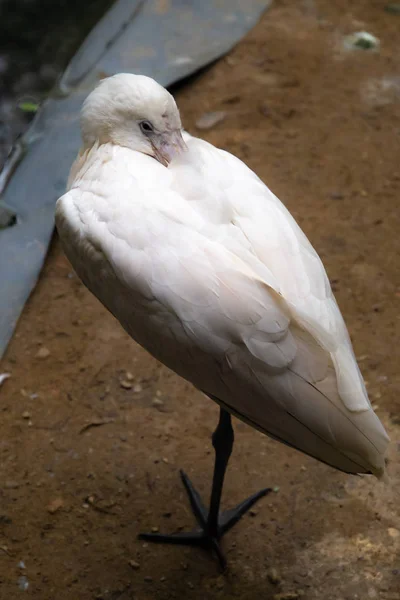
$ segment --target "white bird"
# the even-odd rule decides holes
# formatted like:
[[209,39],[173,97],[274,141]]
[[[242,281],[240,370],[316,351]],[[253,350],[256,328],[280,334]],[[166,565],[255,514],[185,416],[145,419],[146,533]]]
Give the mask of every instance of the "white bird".
[[147,540],[212,546],[225,566],[218,540],[266,490],[260,491],[234,510],[219,514],[220,494],[233,440],[230,413],[273,438],[347,473],[370,473],[383,477],[388,436],[371,406],[344,323],[320,258],[286,208],[259,178],[238,158],[182,131],[179,109],[170,93],[150,78],[131,74],[119,74],[103,80],[85,101],[81,116],[83,146],[71,170],[67,193],[57,201],[56,223],[65,252],[83,282],[115,316],[132,338],[159,360],[217,402],[221,408],[219,424],[213,437],[216,457],[210,510],[206,510],[186,475],[181,473],[201,529],[173,536],[145,534]]

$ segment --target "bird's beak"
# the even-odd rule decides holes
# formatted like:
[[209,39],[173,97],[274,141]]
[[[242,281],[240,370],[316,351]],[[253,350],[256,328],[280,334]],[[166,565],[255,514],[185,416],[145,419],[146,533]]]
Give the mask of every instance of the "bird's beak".
[[152,137],[151,142],[155,157],[160,163],[167,167],[173,158],[188,149],[186,144],[183,139],[182,134],[180,130],[176,130],[171,132],[155,135]]

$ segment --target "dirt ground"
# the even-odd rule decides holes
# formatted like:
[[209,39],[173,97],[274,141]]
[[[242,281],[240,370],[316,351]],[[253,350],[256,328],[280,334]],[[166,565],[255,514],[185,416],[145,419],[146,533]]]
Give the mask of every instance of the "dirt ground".
[[[177,472],[182,466],[206,496],[209,492],[213,456],[209,438],[217,420],[218,408],[136,346],[73,274],[55,238],[41,279],[25,310],[1,368],[13,376],[2,385],[0,404],[0,600],[34,597],[43,600],[286,599],[344,600],[374,598],[389,600],[400,599],[400,476],[399,355],[398,351],[400,287],[398,230],[400,87],[398,56],[400,17],[383,10],[387,0],[277,0],[256,28],[226,57],[176,91],[186,129],[196,133],[195,122],[205,111],[226,110],[226,119],[201,135],[245,160],[290,208],[322,257],[348,325],[371,398],[392,439],[389,457],[390,484],[386,486],[372,479],[348,477],[275,442],[235,420],[236,444],[225,486],[224,505],[233,505],[262,486],[277,486],[224,540],[230,570],[222,577],[214,558],[197,549],[148,545],[136,539],[138,532],[155,528],[166,531],[192,527],[193,521]],[[341,49],[344,35],[366,29],[381,40],[380,52]]]

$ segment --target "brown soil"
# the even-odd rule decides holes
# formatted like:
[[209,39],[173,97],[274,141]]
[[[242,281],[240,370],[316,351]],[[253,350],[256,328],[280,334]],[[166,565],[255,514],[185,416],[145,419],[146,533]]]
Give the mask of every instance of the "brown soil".
[[[400,599],[400,479],[399,358],[398,353],[400,288],[398,230],[400,91],[398,64],[400,17],[384,11],[386,0],[277,0],[261,22],[232,53],[178,91],[177,97],[187,129],[195,131],[195,122],[205,111],[226,110],[226,119],[204,134],[206,138],[243,158],[287,204],[322,256],[350,330],[371,397],[392,438],[389,468],[392,483],[386,486],[371,479],[348,477],[276,443],[235,420],[236,444],[225,487],[224,504],[232,505],[263,485],[279,486],[279,490],[260,502],[252,516],[246,516],[224,540],[230,567],[225,577],[219,574],[215,560],[200,550],[144,544],[136,539],[137,532],[157,527],[168,532],[194,524],[177,472],[183,466],[204,494],[209,492],[212,461],[210,435],[217,421],[217,407],[138,348],[114,320],[77,280],[55,240],[39,283],[23,315],[1,368],[13,376],[2,385],[0,437],[0,599],[32,597],[42,600],[121,600],[302,598],[332,600],[376,598],[388,600]],[[381,38],[381,51],[341,51],[343,35],[364,29]],[[23,590],[23,575],[30,586]]]

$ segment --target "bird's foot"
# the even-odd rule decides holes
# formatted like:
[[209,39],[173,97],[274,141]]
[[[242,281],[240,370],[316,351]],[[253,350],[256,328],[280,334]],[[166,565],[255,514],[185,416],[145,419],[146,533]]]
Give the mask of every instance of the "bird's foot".
[[220,541],[223,535],[232,528],[251,507],[261,498],[273,490],[270,488],[263,489],[249,497],[232,509],[219,513],[218,519],[218,523],[214,526],[210,523],[208,510],[205,507],[199,494],[184,471],[180,470],[180,475],[188,495],[193,512],[200,526],[191,532],[180,532],[167,535],[159,533],[145,533],[139,534],[139,539],[155,543],[164,543],[195,546],[201,547],[215,552],[220,564],[222,570],[225,571],[227,565],[225,556],[221,548]]

